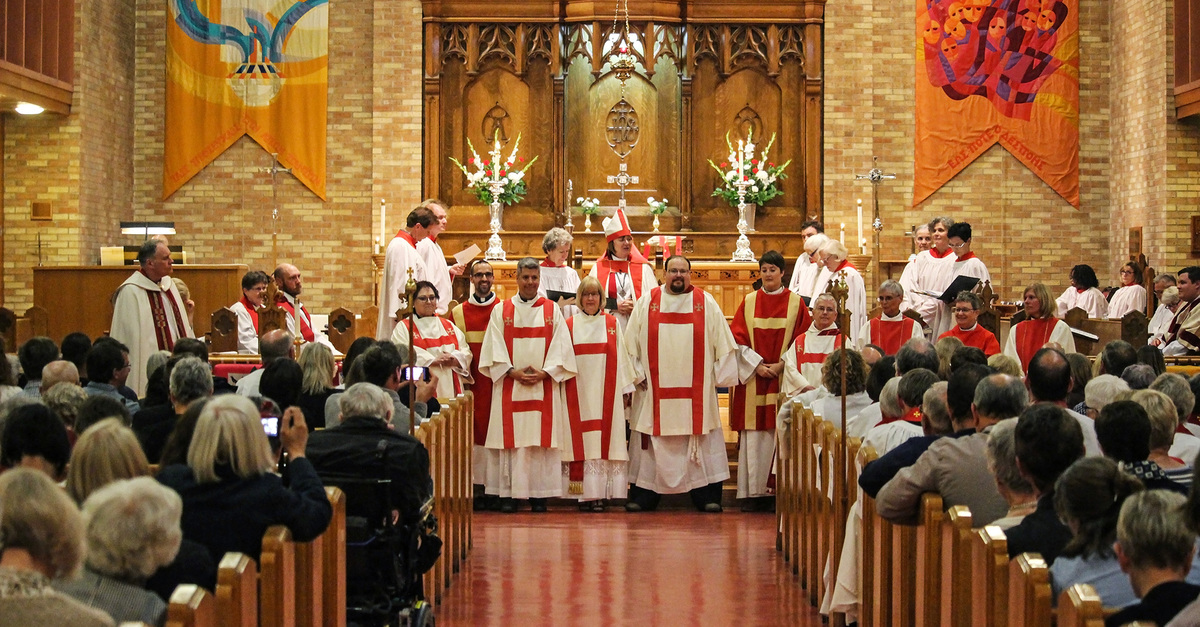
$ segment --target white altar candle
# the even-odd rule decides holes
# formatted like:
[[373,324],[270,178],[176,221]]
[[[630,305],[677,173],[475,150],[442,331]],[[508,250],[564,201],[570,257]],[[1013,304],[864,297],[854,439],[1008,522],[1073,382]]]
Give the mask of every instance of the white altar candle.
[[[860,197],[857,201],[857,241],[861,250],[864,241],[863,237],[862,220],[862,201]],[[865,254],[865,250],[864,250],[859,254]]]
[[381,198],[380,213],[380,232],[379,239],[382,247],[384,241],[387,239],[386,224],[386,200]]
[[840,242],[844,247],[845,239],[845,225],[844,223],[840,223]]

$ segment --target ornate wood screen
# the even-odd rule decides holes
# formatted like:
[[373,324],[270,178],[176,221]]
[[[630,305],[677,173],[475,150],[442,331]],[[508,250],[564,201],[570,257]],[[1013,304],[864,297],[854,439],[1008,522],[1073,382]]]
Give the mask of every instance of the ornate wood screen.
[[759,211],[759,232],[794,231],[802,216],[821,215],[821,117],[823,88],[821,70],[823,1],[792,0],[764,3],[739,0],[629,1],[629,21],[637,70],[623,87],[611,71],[612,34],[625,28],[614,16],[616,2],[496,2],[425,0],[425,16],[425,195],[442,197],[455,206],[455,230],[485,229],[487,211],[465,188],[465,178],[448,159],[469,157],[468,139],[479,149],[498,135],[508,151],[520,132],[522,155],[539,157],[526,178],[530,189],[525,201],[506,210],[505,225],[532,232],[564,222],[563,209],[576,203],[566,195],[569,180],[575,196],[597,197],[610,214],[621,192],[607,177],[617,174],[620,160],[613,145],[627,152],[628,171],[640,179],[627,190],[629,213],[635,231],[649,223],[647,197],[668,198],[670,208],[663,218],[664,230],[732,231],[737,212],[711,193],[721,180],[708,163],[727,160],[726,132],[734,143],[752,130],[761,149],[775,133],[771,162],[791,161],[783,195]]

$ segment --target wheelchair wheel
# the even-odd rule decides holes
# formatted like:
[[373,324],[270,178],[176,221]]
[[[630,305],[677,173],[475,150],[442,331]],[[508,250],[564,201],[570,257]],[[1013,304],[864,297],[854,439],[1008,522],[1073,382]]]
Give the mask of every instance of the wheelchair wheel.
[[401,611],[399,617],[399,625],[402,627],[434,627],[435,621],[432,605],[422,600],[414,602],[412,606]]

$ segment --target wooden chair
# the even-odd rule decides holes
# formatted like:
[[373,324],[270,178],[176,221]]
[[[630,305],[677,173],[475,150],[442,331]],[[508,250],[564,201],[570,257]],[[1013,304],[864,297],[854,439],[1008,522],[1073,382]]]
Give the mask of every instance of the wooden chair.
[[[861,536],[862,548],[859,569],[860,576],[859,587],[859,622],[864,627],[878,627],[890,624],[890,605],[884,601],[890,598],[890,578],[878,574],[890,572],[890,550],[881,550],[881,546],[890,548],[890,538],[879,537],[879,528],[874,499],[864,494],[862,498],[861,511],[862,521]],[[858,457],[863,467],[878,459],[878,454],[872,446],[867,445],[860,448]]]
[[49,313],[43,308],[35,305],[27,309],[24,316],[16,319],[15,324],[15,345],[19,346],[34,337],[48,335]]
[[1136,347],[1145,346],[1148,342],[1149,338],[1148,325],[1149,320],[1145,314],[1139,311],[1131,311],[1126,314],[1120,319],[1121,331],[1121,338]]
[[1006,537],[1002,529],[995,526],[987,526],[975,531],[971,538],[971,627],[1005,627],[1008,623],[1008,572],[1009,562]]
[[260,560],[259,601],[259,624],[264,627],[290,627],[296,624],[296,596],[294,585],[296,579],[295,546],[289,530],[281,524],[269,527],[263,538]]
[[350,346],[357,337],[357,321],[354,315],[350,310],[343,308],[336,308],[329,314],[327,335],[331,344],[342,354],[347,354]]
[[211,313],[211,329],[209,333],[209,352],[236,352],[238,348],[238,323],[236,314],[226,307],[222,307]]
[[985,281],[979,295],[982,302],[979,315],[976,322],[991,332],[992,332],[999,342],[1000,334],[1000,328],[1001,314],[993,305],[998,298],[990,281]]
[[259,612],[258,593],[258,570],[255,561],[241,553],[230,552],[225,554],[219,564],[217,586],[215,591],[217,616],[221,625],[230,626],[255,627],[258,623]]
[[193,584],[180,584],[173,592],[169,600],[166,627],[215,627],[219,624],[216,617],[216,608],[212,597],[202,588]]
[[346,531],[346,501],[344,493],[338,488],[329,486],[325,490],[333,511],[330,525],[322,536],[323,542],[323,550],[321,576],[323,583],[323,626],[328,627],[345,627],[347,612]]
[[1058,604],[1057,627],[1103,627],[1105,615],[1101,600],[1094,588],[1090,584],[1075,584],[1064,590],[1060,596]]
[[942,526],[941,553],[941,627],[969,627],[971,619],[971,562],[970,543],[972,535],[972,515],[966,506],[957,505],[950,508],[947,512]]
[[1024,309],[1018,309],[1018,311],[1013,314],[1010,319],[1010,329],[1020,322],[1024,321],[1028,317]]
[[356,335],[355,340],[359,337],[370,337],[374,338],[377,329],[379,312],[378,306],[373,305],[364,309],[356,324],[355,333]]
[[915,599],[915,615],[921,624],[932,624],[937,622],[942,602],[942,585],[941,580],[944,575],[941,553],[942,535],[942,523],[944,519],[943,504],[941,496],[935,493],[926,493],[922,495],[916,537],[916,557],[915,580],[917,588]]
[[287,322],[288,314],[276,301],[278,290],[273,281],[268,284],[266,294],[264,298],[265,308],[259,311],[259,326],[258,331],[260,337],[270,331],[277,330],[288,330]]
[[1032,625],[1049,625],[1051,620],[1051,589],[1048,566],[1038,553],[1023,553],[1009,562],[1009,626],[1014,627],[1024,627]]

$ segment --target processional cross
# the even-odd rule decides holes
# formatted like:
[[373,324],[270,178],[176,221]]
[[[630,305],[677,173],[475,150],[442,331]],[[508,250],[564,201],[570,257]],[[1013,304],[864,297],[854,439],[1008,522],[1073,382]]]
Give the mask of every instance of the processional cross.
[[874,245],[873,250],[875,270],[876,284],[880,284],[882,280],[881,239],[881,233],[883,229],[883,225],[880,214],[878,195],[878,186],[883,180],[896,179],[896,174],[885,174],[877,166],[878,156],[873,156],[872,161],[873,167],[868,173],[854,176],[856,180],[869,180],[872,186],[872,196],[873,216],[872,227],[874,234]]
[[627,163],[622,160],[619,166],[619,173],[616,175],[609,175],[607,179],[609,183],[615,183],[620,188],[619,207],[623,212],[626,208],[626,201],[625,197],[626,187],[632,184],[637,184],[639,181],[639,177],[635,175],[630,175],[627,170]]

